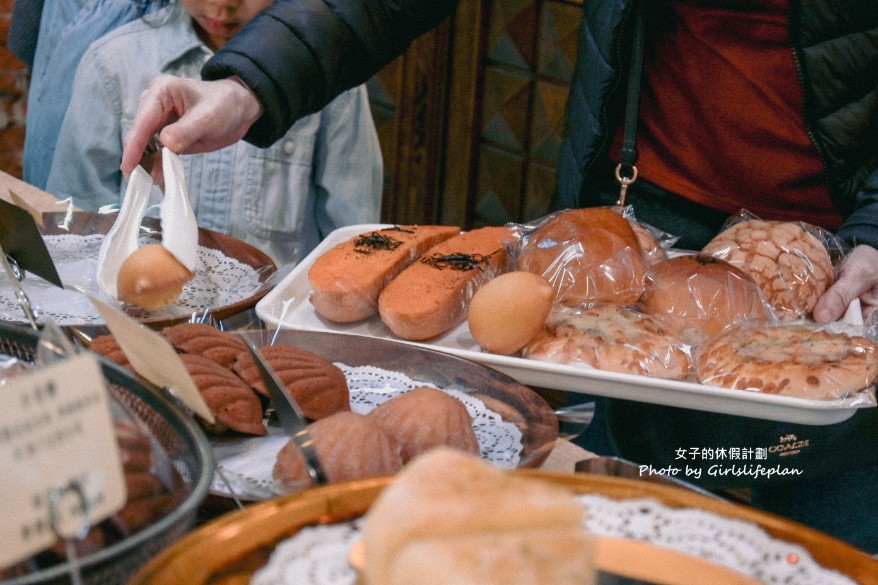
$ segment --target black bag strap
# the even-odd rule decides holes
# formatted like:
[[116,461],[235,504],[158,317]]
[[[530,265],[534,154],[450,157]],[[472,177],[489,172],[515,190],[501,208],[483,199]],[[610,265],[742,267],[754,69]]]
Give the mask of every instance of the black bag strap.
[[620,151],[620,163],[616,166],[615,176],[621,187],[619,199],[617,205],[624,206],[628,187],[637,179],[637,169],[635,165],[638,155],[636,147],[636,138],[642,71],[644,36],[644,8],[642,0],[635,7],[635,19],[629,79],[626,101],[623,141]]

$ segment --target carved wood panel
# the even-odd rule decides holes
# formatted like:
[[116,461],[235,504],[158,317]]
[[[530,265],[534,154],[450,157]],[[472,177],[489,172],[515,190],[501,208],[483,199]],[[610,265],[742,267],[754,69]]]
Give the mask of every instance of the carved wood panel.
[[385,160],[386,187],[382,220],[397,223],[447,223],[468,228],[534,219],[547,213],[555,181],[555,167],[563,129],[564,111],[575,55],[582,3],[544,0],[462,0],[454,16],[444,25],[414,42],[407,53],[383,69],[369,83],[370,96]]

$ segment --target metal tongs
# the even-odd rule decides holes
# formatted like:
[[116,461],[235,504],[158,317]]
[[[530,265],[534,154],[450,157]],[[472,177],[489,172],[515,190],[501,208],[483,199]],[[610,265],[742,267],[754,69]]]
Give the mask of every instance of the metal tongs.
[[256,347],[250,341],[245,341],[257,367],[268,392],[275,413],[282,428],[292,439],[302,453],[312,485],[317,486],[328,483],[328,479],[320,461],[303,412]]

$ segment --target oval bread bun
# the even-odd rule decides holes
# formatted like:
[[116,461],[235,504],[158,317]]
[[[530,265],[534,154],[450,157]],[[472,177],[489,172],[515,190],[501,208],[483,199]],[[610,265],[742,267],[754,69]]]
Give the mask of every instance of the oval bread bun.
[[635,233],[629,221],[607,206],[594,208],[572,209],[558,212],[527,236],[518,263],[518,268],[542,276],[555,288],[557,302],[570,306],[580,306],[596,302],[635,303],[642,293],[648,265]]
[[148,310],[157,310],[175,301],[181,295],[184,284],[195,276],[173,254],[159,243],[144,245],[131,254],[121,265],[117,278],[117,294],[120,300]]
[[468,323],[470,332],[477,343],[488,352],[507,355],[517,352],[529,342],[541,329],[553,303],[555,292],[551,285],[542,277],[529,272],[514,271],[496,277],[477,290],[470,302],[468,309]]
[[720,259],[703,254],[690,254],[666,259],[654,265],[648,277],[641,303],[645,311],[651,314],[668,317],[667,321],[681,336],[686,343],[693,344],[716,335],[728,325],[747,320],[766,319],[772,316],[758,284],[745,272]]

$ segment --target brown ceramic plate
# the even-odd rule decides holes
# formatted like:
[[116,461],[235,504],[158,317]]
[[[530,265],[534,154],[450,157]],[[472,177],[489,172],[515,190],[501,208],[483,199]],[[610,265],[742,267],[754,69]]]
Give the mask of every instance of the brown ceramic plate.
[[[153,328],[157,329],[176,323],[190,320],[193,313],[208,314],[219,321],[243,312],[253,307],[271,288],[270,278],[278,268],[268,255],[253,246],[233,237],[211,230],[199,228],[199,247],[218,252],[226,257],[253,269],[257,276],[254,287],[217,305],[193,303],[182,306],[172,306],[155,313],[128,306],[123,308],[128,314]],[[44,235],[79,235],[106,234],[115,222],[115,214],[101,214],[89,212],[76,212],[72,214],[44,213]],[[146,217],[142,224],[142,235],[160,242],[160,225],[157,219]],[[225,284],[221,281],[211,284],[221,289]],[[67,325],[77,325],[77,323],[61,323]],[[212,296],[206,293],[205,298]]]
[[[331,485],[282,497],[227,514],[199,528],[156,557],[129,581],[129,585],[170,585],[184,582],[193,585],[236,585],[249,583],[254,573],[266,564],[276,545],[306,526],[346,521],[363,515],[379,493],[393,479],[386,477]],[[768,514],[682,489],[622,478],[577,474],[565,474],[531,470],[518,470],[514,472],[565,486],[577,494],[595,494],[615,500],[631,500],[649,498],[673,509],[695,509],[761,529],[772,538],[790,544],[792,550],[803,550],[820,568],[838,572],[859,584],[878,584],[878,561],[858,550],[824,534]],[[797,558],[766,560],[796,564]]]

